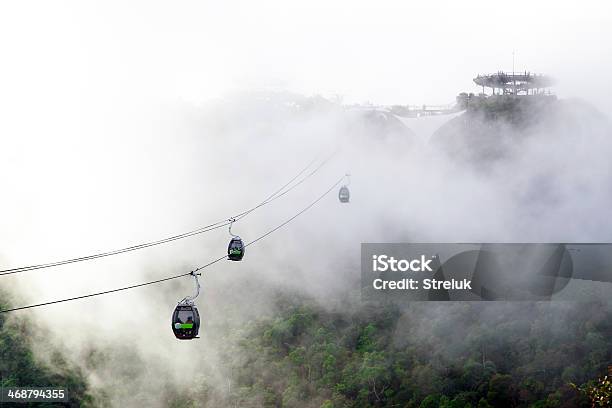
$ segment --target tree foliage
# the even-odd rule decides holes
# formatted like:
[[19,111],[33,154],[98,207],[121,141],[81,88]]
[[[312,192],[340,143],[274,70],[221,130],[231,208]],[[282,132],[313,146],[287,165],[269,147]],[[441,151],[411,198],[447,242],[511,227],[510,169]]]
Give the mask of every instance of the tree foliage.
[[240,351],[227,356],[230,361],[233,354],[249,355],[248,360],[239,365],[237,376],[250,391],[241,395],[241,403],[247,406],[249,401],[262,401],[262,394],[268,395],[269,406],[324,407],[423,407],[469,408],[506,407],[590,407],[588,393],[568,386],[570,378],[586,385],[601,372],[611,358],[610,335],[612,327],[608,312],[602,313],[600,304],[585,305],[560,312],[551,307],[534,304],[513,305],[512,319],[494,318],[495,326],[491,327],[492,320],[484,317],[484,306],[464,306],[454,311],[449,304],[441,309],[449,314],[428,322],[419,319],[417,310],[401,310],[395,306],[368,305],[346,312],[328,311],[307,300],[296,300],[294,304],[284,304],[274,319],[251,322],[251,330],[243,334]]
[[[92,406],[94,401],[87,391],[87,384],[81,372],[66,361],[60,352],[51,350],[51,366],[36,360],[33,354],[31,340],[34,330],[33,323],[23,316],[7,321],[7,315],[0,315],[0,386],[5,387],[53,387],[64,388],[68,390],[69,401],[59,405],[75,407],[83,407]],[[45,407],[57,407],[58,403],[32,403],[30,404],[18,404],[22,407],[28,406]],[[0,301],[0,307],[7,309],[7,305]]]

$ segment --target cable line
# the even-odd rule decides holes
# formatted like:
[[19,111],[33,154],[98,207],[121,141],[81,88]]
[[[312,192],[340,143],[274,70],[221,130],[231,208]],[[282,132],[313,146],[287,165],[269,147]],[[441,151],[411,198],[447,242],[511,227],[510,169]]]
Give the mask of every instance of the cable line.
[[[324,160],[315,168],[303,178],[300,180],[289,189],[281,193],[280,192],[293,181],[298,178],[297,176],[280,189],[278,190],[261,203],[258,205],[250,209],[231,218],[229,221],[235,220],[236,221],[243,218],[251,212],[264,205],[283,196],[293,189],[300,185],[305,181],[316,173],[321,168],[335,156],[336,152],[334,152]],[[309,164],[310,165],[303,169],[300,174],[307,170],[314,161]]]
[[[156,284],[192,275],[199,271],[211,266],[227,258],[227,254],[215,259],[189,272],[155,280],[133,285],[118,288],[89,294],[46,302],[2,310],[0,310],[0,313],[6,313],[21,310],[45,306],[60,303],[88,298],[112,293]],[[315,205],[331,192],[334,188],[342,182],[345,176],[343,176],[321,195],[297,213],[282,223],[245,245],[249,246],[265,238],[289,223],[307,211]]]
[[313,160],[290,180],[260,203],[255,206],[232,217],[183,233],[158,240],[147,242],[118,249],[64,260],[46,263],[6,269],[0,271],[0,276],[60,266],[73,263],[86,261],[115,255],[142,249],[163,244],[212,231],[229,225],[232,221],[241,219],[257,209],[272,202],[288,193],[312,176],[332,158],[335,153],[333,153],[313,170],[295,184],[291,185],[297,178],[309,169],[316,160]]

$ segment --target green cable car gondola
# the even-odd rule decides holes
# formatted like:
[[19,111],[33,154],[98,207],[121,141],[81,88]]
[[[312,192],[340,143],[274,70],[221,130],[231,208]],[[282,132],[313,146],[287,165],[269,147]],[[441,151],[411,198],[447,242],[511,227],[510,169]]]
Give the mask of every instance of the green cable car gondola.
[[179,303],[175,309],[172,318],[172,326],[173,332],[176,338],[182,340],[189,340],[197,337],[199,332],[200,320],[198,309],[194,304],[183,304]]
[[235,218],[230,219],[229,233],[232,237],[228,245],[227,254],[228,252],[228,260],[235,261],[242,261],[245,251],[245,246],[242,240],[239,236],[232,234],[231,230],[232,226],[235,221]]
[[241,261],[244,255],[245,251],[245,247],[243,242],[240,237],[234,235],[230,241],[228,247],[228,259],[234,261]]
[[200,285],[197,277],[199,274],[192,272],[196,282],[196,286],[197,290],[195,295],[186,297],[177,304],[172,316],[172,329],[176,338],[180,340],[190,340],[198,337],[200,325],[200,318],[198,310],[194,302],[195,298],[200,294]]

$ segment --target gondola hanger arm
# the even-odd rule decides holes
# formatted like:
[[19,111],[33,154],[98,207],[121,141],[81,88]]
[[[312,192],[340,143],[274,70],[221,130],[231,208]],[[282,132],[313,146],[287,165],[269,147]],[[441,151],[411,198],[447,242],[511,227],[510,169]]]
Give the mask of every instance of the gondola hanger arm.
[[236,223],[236,218],[230,218],[228,221],[230,222],[229,227],[229,232],[230,236],[234,237],[238,237],[238,236],[232,233],[232,226],[235,221]]

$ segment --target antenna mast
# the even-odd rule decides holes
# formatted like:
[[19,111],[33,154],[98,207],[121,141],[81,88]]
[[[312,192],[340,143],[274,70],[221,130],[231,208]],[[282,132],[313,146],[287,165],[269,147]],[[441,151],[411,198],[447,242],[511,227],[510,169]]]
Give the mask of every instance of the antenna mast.
[[513,49],[512,56],[512,68],[513,86],[513,96],[516,96],[516,87],[515,68],[515,52]]

